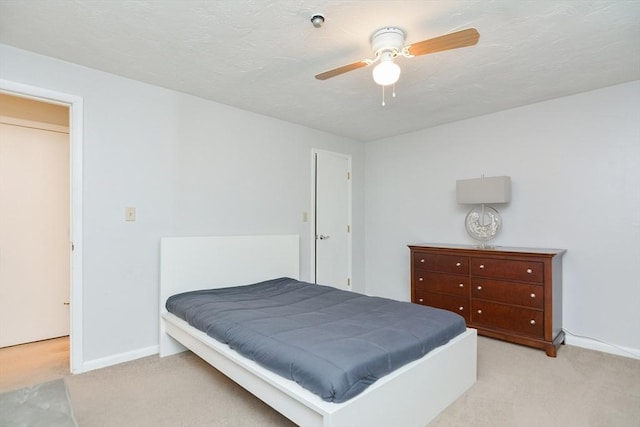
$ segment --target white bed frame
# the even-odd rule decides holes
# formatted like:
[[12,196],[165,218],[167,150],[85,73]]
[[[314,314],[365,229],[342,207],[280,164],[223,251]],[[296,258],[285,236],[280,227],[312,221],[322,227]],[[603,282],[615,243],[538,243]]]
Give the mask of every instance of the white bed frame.
[[283,276],[299,278],[299,237],[295,235],[276,235],[270,236],[182,237],[161,239],[160,337],[160,356],[164,357],[189,349],[240,385],[298,425],[306,427],[337,427],[384,426],[423,427],[476,382],[476,331],[471,329],[416,361],[404,366],[379,380],[362,393],[346,402],[338,404],[327,402],[293,382],[263,368],[166,311],[164,305],[168,297],[176,293],[192,290],[240,285]]

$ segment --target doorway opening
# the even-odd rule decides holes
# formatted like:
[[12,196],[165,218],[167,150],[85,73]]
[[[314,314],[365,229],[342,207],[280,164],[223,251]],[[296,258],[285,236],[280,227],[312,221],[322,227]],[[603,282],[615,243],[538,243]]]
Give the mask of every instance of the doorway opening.
[[[65,249],[68,253],[68,288],[66,296],[60,304],[65,305],[69,315],[68,325],[69,345],[69,372],[74,373],[84,372],[82,346],[82,178],[82,98],[41,88],[35,87],[0,79],[0,95],[16,97],[24,101],[36,102],[61,107],[67,110],[68,128],[68,147],[66,153],[67,159],[68,198],[66,230],[68,237]],[[29,128],[28,123],[23,123],[24,128]],[[9,242],[14,245],[22,242]]]

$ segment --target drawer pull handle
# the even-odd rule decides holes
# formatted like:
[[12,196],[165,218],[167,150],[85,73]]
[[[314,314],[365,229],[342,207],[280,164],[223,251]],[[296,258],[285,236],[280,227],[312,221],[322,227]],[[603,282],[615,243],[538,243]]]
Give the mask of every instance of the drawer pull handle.
[[421,282],[423,281],[423,278],[421,277],[417,280]]
[[459,308],[459,311],[463,311],[464,309],[463,305],[462,307],[461,305]]
[[425,259],[421,259],[420,262],[423,263],[425,262]]
[[482,310],[477,310],[478,315],[479,314],[482,314]]
[[422,302],[424,302],[424,300],[425,299],[421,298],[417,301]]
[[477,290],[480,290],[478,291],[482,290],[482,286],[477,286]]
[[459,263],[458,261],[456,264],[457,267],[460,267],[461,265],[460,261]]
[[532,274],[533,271],[531,271],[533,270],[529,268],[525,271],[529,274]]
[[530,322],[531,325],[535,325],[536,324],[535,320],[532,319]]
[[485,268],[484,264],[482,264],[478,267],[481,269],[484,269]]
[[535,298],[536,296],[536,294],[535,293],[531,293],[530,296],[531,298]]
[[459,285],[460,288],[463,288],[464,286],[463,282],[462,284],[461,282]]

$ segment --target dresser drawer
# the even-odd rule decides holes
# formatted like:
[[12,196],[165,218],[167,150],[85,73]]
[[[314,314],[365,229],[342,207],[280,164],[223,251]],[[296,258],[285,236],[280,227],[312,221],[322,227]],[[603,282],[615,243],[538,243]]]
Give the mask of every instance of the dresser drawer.
[[414,265],[416,269],[424,269],[434,271],[447,273],[468,274],[469,272],[469,258],[464,256],[448,255],[435,254],[416,252],[414,255]]
[[542,262],[530,261],[521,261],[500,259],[484,258],[472,258],[470,264],[470,271],[471,275],[478,276],[491,277],[508,280],[515,280],[536,283],[543,283],[544,277],[544,265]]
[[472,300],[471,319],[472,323],[495,329],[499,329],[511,332],[516,332],[536,337],[543,338],[543,311],[531,309],[523,308],[477,300]]
[[434,293],[418,290],[416,290],[416,298],[415,302],[419,304],[443,309],[454,312],[464,317],[466,322],[470,322],[469,309],[469,299],[456,296]]
[[456,295],[469,298],[469,276],[455,275],[433,272],[422,270],[416,270],[414,274],[414,282],[417,290],[421,290]]
[[540,309],[544,308],[543,292],[544,288],[540,285],[527,284],[474,277],[472,281],[471,290],[472,299],[479,299]]

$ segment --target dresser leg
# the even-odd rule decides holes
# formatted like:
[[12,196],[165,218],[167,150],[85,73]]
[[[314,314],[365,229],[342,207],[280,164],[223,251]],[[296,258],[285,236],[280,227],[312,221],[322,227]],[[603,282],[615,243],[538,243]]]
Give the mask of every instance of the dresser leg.
[[556,357],[557,355],[557,349],[558,349],[560,345],[564,344],[565,337],[565,333],[561,330],[555,338],[552,343],[546,346],[545,347],[545,351],[548,357]]

